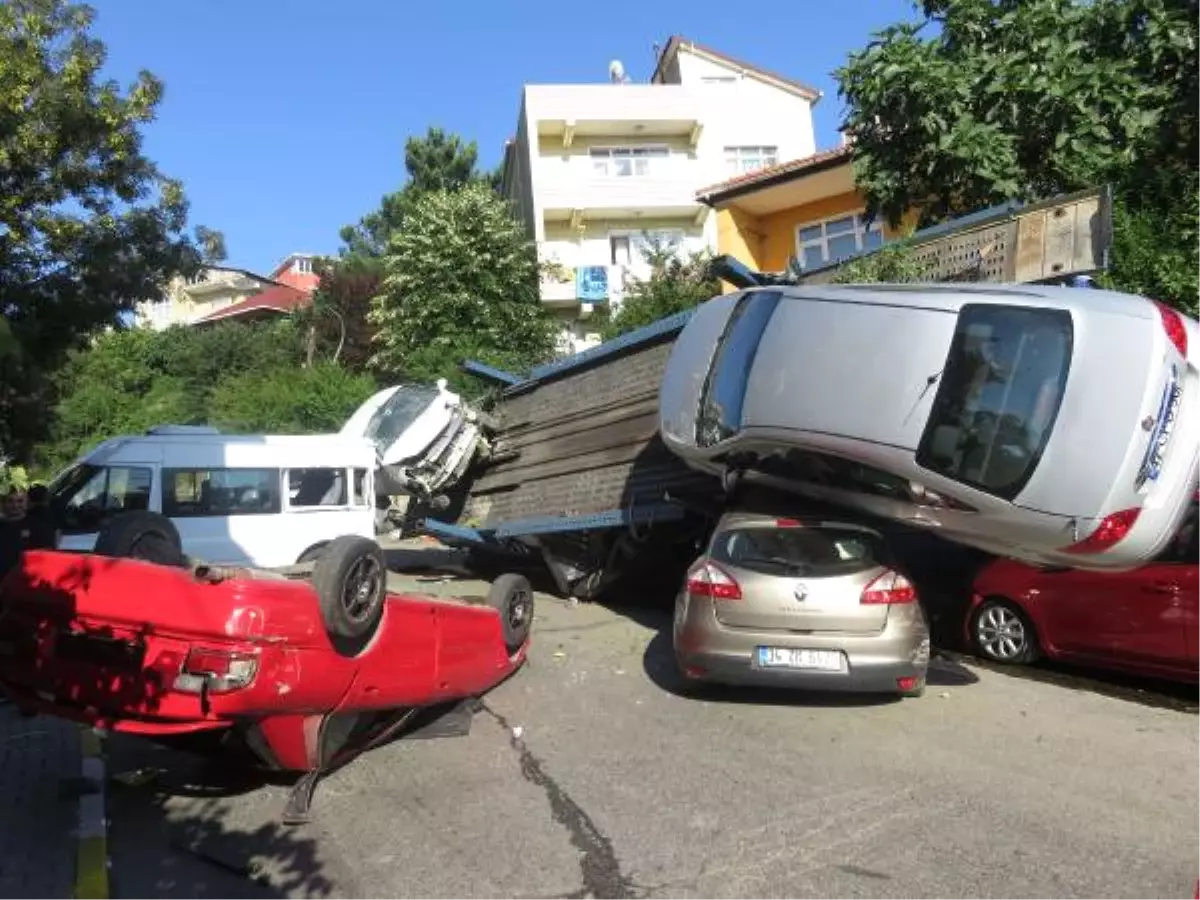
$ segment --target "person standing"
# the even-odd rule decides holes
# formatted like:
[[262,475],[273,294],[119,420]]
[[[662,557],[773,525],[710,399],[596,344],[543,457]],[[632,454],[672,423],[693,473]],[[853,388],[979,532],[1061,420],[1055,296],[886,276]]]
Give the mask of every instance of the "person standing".
[[45,485],[35,484],[29,490],[27,496],[27,510],[24,521],[25,527],[25,549],[56,549],[58,542],[59,533],[50,503],[49,491]]

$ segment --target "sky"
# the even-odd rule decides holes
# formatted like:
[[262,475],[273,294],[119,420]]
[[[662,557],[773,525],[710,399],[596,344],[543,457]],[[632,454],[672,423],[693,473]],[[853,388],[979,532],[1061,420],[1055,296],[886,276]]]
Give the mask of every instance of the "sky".
[[910,0],[793,0],[780,6],[693,0],[616,0],[571,6],[546,0],[426,0],[89,0],[97,13],[94,32],[108,47],[107,75],[127,84],[144,68],[163,80],[166,91],[155,122],[146,127],[144,151],[166,174],[182,180],[191,204],[190,220],[224,232],[230,265],[267,273],[290,252],[335,253],[339,229],[378,207],[381,196],[402,186],[404,140],[435,125],[477,142],[481,167],[498,164],[505,140],[514,134],[523,83],[603,83],[611,60],[620,59],[634,82],[647,82],[654,68],[654,48],[674,33],[819,88],[826,94],[813,110],[818,150],[836,146],[842,110],[832,72],[878,28],[913,17]]

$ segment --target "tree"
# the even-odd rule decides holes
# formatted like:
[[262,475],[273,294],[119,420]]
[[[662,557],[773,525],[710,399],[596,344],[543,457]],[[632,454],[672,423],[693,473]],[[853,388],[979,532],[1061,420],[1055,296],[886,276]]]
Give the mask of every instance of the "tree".
[[180,183],[164,176],[142,153],[141,126],[152,120],[163,92],[161,83],[146,71],[125,92],[114,82],[101,80],[105,46],[89,34],[94,15],[89,7],[60,0],[8,0],[0,5],[0,299],[0,316],[16,350],[0,360],[0,445],[19,456],[27,454],[45,420],[46,373],[96,328],[115,324],[140,301],[155,298],[172,273],[193,271],[201,259],[196,240],[185,233],[187,205]]
[[[177,327],[160,332],[138,329],[111,332],[100,336],[85,349],[72,352],[54,379],[59,401],[55,406],[50,438],[34,447],[33,458],[40,471],[54,471],[103,440],[121,434],[139,433],[158,424],[205,424],[210,421],[215,388],[223,381],[253,372],[287,370],[295,376],[302,357],[302,337],[294,322],[286,320],[264,323],[223,322],[207,328]],[[261,399],[262,416],[273,415],[270,396]]]
[[315,355],[319,346],[333,361],[341,363],[351,371],[362,371],[371,357],[374,328],[367,319],[372,300],[380,291],[383,279],[383,263],[376,257],[352,255],[337,260],[321,259],[316,261],[314,269],[320,276],[319,286],[313,296],[312,306],[298,314],[312,330],[313,343],[311,353]]
[[344,227],[339,234],[344,244],[343,255],[361,255],[377,257],[385,253],[391,235],[399,230],[416,200],[425,193],[436,191],[454,191],[468,184],[483,181],[498,183],[498,173],[479,174],[476,170],[478,152],[476,142],[464,143],[459,136],[447,133],[436,127],[430,127],[424,137],[409,137],[405,145],[405,167],[408,179],[401,189],[383,197],[379,209],[363,217],[357,225]]
[[253,370],[227,376],[217,383],[211,398],[209,420],[223,430],[242,433],[307,434],[339,431],[351,414],[378,389],[374,380],[365,374],[353,374],[332,361],[324,361],[298,371],[289,367]]
[[602,336],[607,340],[695,306],[721,293],[720,281],[712,274],[710,255],[705,251],[681,254],[675,246],[645,235],[643,255],[651,267],[648,279],[631,281],[626,287],[626,294],[617,312],[601,326]]
[[372,366],[389,375],[417,381],[445,377],[460,386],[467,384],[456,365],[467,356],[510,370],[521,370],[550,356],[554,342],[554,323],[540,303],[536,251],[503,202],[489,187],[473,182],[456,191],[438,191],[419,196],[403,229],[392,235],[384,262],[385,276],[381,291],[373,300],[369,321],[377,328]]
[[[1139,258],[1141,286],[1184,307],[1195,308],[1197,257],[1197,0],[925,0],[917,5],[922,21],[888,27],[837,71],[840,93],[850,107],[842,130],[855,142],[855,179],[866,195],[868,209],[896,225],[909,210],[920,210],[922,225],[1012,199],[1030,200],[1110,182],[1117,192],[1117,225],[1128,231],[1115,239],[1113,277],[1129,290],[1130,257],[1149,253],[1159,257],[1161,276],[1147,281]],[[1158,239],[1150,245],[1138,238],[1136,222],[1159,223]],[[935,37],[921,35],[931,23],[940,27]]]

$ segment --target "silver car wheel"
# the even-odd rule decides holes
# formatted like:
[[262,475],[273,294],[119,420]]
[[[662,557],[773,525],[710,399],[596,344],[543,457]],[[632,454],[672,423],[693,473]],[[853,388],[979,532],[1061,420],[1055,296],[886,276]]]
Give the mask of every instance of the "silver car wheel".
[[1029,634],[1024,621],[1019,615],[1006,606],[995,603],[989,603],[977,614],[975,629],[976,642],[986,656],[1004,662],[1016,661],[1026,656],[1029,646]]

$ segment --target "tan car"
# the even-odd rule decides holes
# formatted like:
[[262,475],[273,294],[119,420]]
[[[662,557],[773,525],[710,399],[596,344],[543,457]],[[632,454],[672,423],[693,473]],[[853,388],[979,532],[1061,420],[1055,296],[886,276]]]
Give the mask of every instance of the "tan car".
[[889,566],[889,553],[882,534],[864,526],[821,516],[788,518],[752,513],[728,513],[719,521],[705,554],[693,564],[676,602],[673,640],[678,669],[687,681],[786,686],[808,689],[895,693],[919,697],[924,691],[930,648],[928,625],[911,581]]

